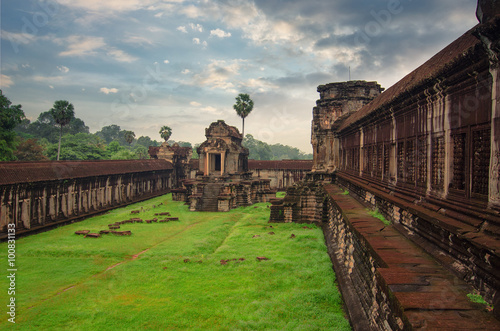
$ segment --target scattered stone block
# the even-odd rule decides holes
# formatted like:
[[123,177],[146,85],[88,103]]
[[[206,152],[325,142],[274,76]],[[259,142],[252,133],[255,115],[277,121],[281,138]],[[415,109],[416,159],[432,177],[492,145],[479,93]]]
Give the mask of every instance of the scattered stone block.
[[171,217],[166,219],[169,221],[179,221],[179,218],[177,217]]
[[131,218],[131,221],[135,222],[139,222],[143,220],[140,218]]
[[96,233],[89,233],[85,235],[85,238],[89,237],[90,238],[100,238],[101,236],[100,234]]
[[131,214],[139,214],[140,212],[140,210],[135,210],[131,211]]
[[76,231],[75,234],[80,235],[85,235],[89,233],[91,231],[87,230],[79,230],[81,231]]
[[113,231],[112,233],[116,235],[123,236],[130,236],[132,234],[131,231]]
[[184,259],[183,263],[184,262],[185,263],[189,263],[190,261],[190,259]]
[[113,232],[110,230],[102,230],[98,233],[101,234],[109,234]]
[[275,233],[274,232],[270,232],[267,234],[271,235],[275,235]]
[[260,261],[258,262],[266,260],[271,260],[269,258],[265,257],[256,257],[257,261]]
[[297,237],[293,234],[291,234],[290,239],[293,239]]
[[120,229],[120,226],[116,225],[110,225],[108,226],[110,230],[113,230]]

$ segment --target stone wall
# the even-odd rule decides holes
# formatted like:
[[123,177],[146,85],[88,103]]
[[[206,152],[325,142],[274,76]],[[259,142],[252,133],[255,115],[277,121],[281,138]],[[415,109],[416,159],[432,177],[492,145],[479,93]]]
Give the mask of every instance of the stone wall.
[[338,174],[336,182],[347,190],[349,194],[365,204],[368,208],[377,210],[399,230],[423,248],[431,255],[441,262],[467,282],[480,291],[487,301],[493,302],[500,289],[500,244],[497,233],[493,232],[499,224],[500,218],[485,213],[454,209],[451,205],[447,206],[414,200],[410,197],[390,191],[385,188],[346,175]]
[[71,161],[49,162],[0,162],[0,236],[5,235],[7,231],[7,224],[16,224],[16,233],[20,234],[83,217],[105,210],[169,192],[172,185],[173,166],[165,160],[135,160],[133,161]]
[[[373,252],[373,248],[359,232],[353,227],[349,218],[344,215],[349,212],[344,203],[342,207],[332,196],[325,192],[324,218],[323,229],[328,250],[332,260],[345,303],[348,308],[351,322],[355,330],[408,330],[412,328],[402,310],[377,270],[380,267],[385,267],[385,263]],[[347,206],[353,208],[355,206]]]
[[285,190],[290,187],[304,179],[307,173],[311,171],[313,163],[311,160],[284,160],[278,161],[256,160],[248,160],[248,168],[254,178],[263,179],[269,179],[271,189],[278,190]]

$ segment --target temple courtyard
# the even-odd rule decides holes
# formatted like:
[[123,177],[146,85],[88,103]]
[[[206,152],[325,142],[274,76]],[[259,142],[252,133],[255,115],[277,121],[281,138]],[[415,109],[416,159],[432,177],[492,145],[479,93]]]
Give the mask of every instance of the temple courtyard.
[[[85,330],[137,329],[246,330],[280,329],[307,330],[350,330],[349,323],[342,308],[342,303],[321,229],[315,225],[297,224],[269,224],[269,204],[261,203],[246,207],[240,207],[226,213],[190,212],[189,206],[172,200],[171,194],[159,197],[112,211],[102,215],[17,240],[16,307],[16,324],[7,322],[8,314],[0,318],[0,328]],[[96,237],[76,234],[78,231],[100,234]],[[0,283],[3,289],[8,287],[8,280],[4,277]],[[7,252],[7,243],[2,243],[2,252]],[[1,296],[5,302],[6,291],[2,291]]]

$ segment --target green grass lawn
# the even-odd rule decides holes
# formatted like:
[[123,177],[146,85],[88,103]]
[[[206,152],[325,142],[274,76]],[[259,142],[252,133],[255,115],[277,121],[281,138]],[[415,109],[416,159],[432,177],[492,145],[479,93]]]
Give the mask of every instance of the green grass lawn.
[[[139,329],[172,330],[350,330],[349,324],[345,317],[321,230],[313,225],[293,224],[268,224],[269,213],[268,204],[259,204],[225,213],[190,212],[183,203],[172,201],[169,195],[112,211],[104,215],[17,240],[16,245],[16,325],[7,321],[8,285],[6,277],[0,277],[0,299],[5,312],[0,315],[0,329],[45,330],[135,330]],[[132,230],[132,236],[107,235],[96,239],[75,235],[76,230],[89,230],[97,232],[108,228],[108,224],[136,217],[151,219],[157,213],[169,211],[180,222],[123,224],[120,230]],[[2,259],[6,265],[7,243],[1,243],[0,248]],[[130,210],[144,209],[139,215],[131,215]],[[265,257],[270,260],[258,261],[256,257]],[[222,265],[221,260],[231,260]]]

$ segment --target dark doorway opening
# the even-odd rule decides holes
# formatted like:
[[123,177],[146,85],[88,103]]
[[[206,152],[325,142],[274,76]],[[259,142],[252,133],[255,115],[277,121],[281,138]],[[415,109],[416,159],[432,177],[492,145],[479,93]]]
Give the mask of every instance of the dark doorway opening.
[[215,159],[215,165],[214,170],[217,171],[221,171],[221,156],[220,154],[216,154],[214,155]]

